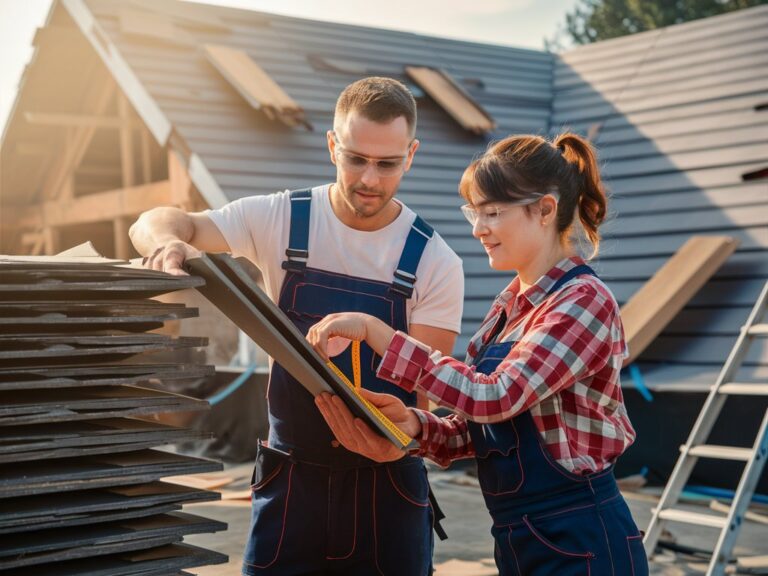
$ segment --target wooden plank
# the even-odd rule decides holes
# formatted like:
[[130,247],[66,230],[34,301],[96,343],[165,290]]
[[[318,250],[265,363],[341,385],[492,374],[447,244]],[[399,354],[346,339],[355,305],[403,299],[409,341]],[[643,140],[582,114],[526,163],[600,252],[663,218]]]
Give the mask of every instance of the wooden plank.
[[262,110],[269,115],[278,115],[282,117],[303,117],[303,110],[248,54],[240,50],[220,45],[206,44],[204,48],[204,52],[209,61],[248,103],[255,109]]
[[119,117],[106,116],[82,114],[62,114],[31,112],[24,112],[24,120],[29,124],[45,126],[68,127],[87,127],[117,129],[122,128],[125,124],[124,120]]
[[[8,229],[23,227],[35,228],[45,223],[51,226],[61,226],[113,220],[117,217],[135,215],[155,207],[172,204],[171,188],[168,180],[126,188],[78,197],[68,201],[49,202],[33,207],[24,206],[10,207],[3,211],[2,225]],[[52,248],[48,253],[56,253]]]
[[692,237],[630,300],[621,310],[626,340],[631,354],[623,364],[628,365],[637,358],[670,321],[736,249],[737,244],[731,237]]
[[406,66],[406,73],[415,82],[439,104],[442,108],[464,128],[476,134],[482,134],[496,129],[496,122],[482,107],[443,70],[437,70],[425,67]]

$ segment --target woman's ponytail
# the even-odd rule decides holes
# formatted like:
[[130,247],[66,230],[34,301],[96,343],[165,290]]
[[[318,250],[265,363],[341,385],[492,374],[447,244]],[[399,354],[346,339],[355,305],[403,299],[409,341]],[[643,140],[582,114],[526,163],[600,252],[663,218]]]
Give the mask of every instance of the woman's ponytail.
[[579,219],[586,234],[593,247],[593,257],[597,254],[600,242],[599,227],[605,219],[607,210],[607,200],[605,191],[601,180],[595,152],[592,146],[588,141],[574,133],[566,132],[554,138],[553,145],[559,149],[564,159],[578,174],[578,186],[579,194],[577,206]]

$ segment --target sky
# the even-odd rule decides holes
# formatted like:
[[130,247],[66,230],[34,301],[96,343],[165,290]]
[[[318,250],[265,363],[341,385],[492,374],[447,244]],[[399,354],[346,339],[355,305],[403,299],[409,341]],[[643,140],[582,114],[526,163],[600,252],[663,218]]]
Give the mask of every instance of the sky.
[[[573,8],[577,0],[390,0],[380,5],[358,0],[210,0],[204,3],[231,6],[306,18],[393,29],[451,38],[537,49],[544,49],[544,38],[552,38],[565,21],[565,14]],[[52,0],[0,0],[0,135],[3,130],[15,98],[18,86],[24,67],[31,59],[33,52],[31,44],[36,29],[43,26]]]

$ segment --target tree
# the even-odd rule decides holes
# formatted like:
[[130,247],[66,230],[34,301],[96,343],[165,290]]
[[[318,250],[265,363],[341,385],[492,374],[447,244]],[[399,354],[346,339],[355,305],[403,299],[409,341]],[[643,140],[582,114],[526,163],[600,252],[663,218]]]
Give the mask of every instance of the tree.
[[[586,44],[707,17],[768,3],[768,0],[580,0],[574,10],[566,15],[565,30],[575,44]],[[562,46],[562,42],[557,37],[547,42],[549,46]]]

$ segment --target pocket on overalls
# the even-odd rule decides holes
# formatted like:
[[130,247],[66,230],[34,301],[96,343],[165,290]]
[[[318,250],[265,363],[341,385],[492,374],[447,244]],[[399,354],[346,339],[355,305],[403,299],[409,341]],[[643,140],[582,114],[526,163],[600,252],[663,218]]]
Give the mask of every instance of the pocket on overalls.
[[270,448],[259,443],[257,449],[257,453],[251,479],[251,487],[252,491],[259,491],[266,487],[271,481],[279,475],[290,456],[290,455],[281,451]]
[[605,500],[599,504],[597,510],[605,528],[607,541],[611,548],[615,568],[617,573],[625,573],[629,576],[647,576],[649,572],[648,563],[642,541],[643,536],[638,529],[627,504],[621,494],[617,493],[616,495]]
[[479,483],[484,494],[494,496],[513,494],[519,490],[523,483],[524,478],[523,467],[518,449],[519,437],[514,422],[510,421],[489,425],[481,425],[470,422],[473,444],[475,448]]
[[429,506],[429,486],[426,474],[423,469],[415,466],[386,466],[386,472],[392,487],[397,494],[404,500],[418,507],[425,507]]
[[497,543],[502,549],[506,543],[512,551],[508,558],[513,558],[514,566],[505,567],[503,574],[519,574],[527,576],[547,576],[555,574],[559,576],[583,576],[601,574],[611,574],[610,556],[604,548],[602,530],[593,506],[585,509],[564,512],[544,517],[533,518],[524,515],[522,524],[509,529],[505,544],[502,531],[497,538],[502,539]]
[[431,508],[429,504],[429,487],[423,463],[417,460],[407,463],[397,463],[374,468],[375,495],[374,512],[375,563],[379,574],[386,576],[427,576],[430,572],[433,542]]
[[642,540],[644,535],[640,534],[639,535],[626,537],[627,546],[630,559],[631,571],[631,576],[647,576],[649,572],[649,568],[646,554]]
[[259,444],[255,464],[251,479],[252,499],[252,512],[249,536],[244,555],[244,574],[255,574],[258,570],[272,567],[278,559],[287,529],[290,488],[294,465],[290,460],[288,454]]

